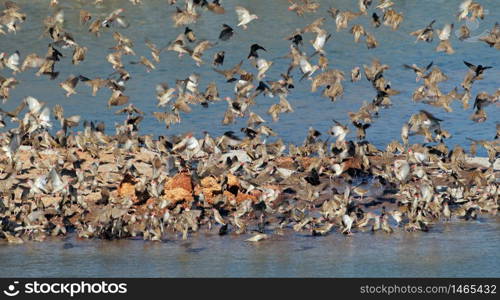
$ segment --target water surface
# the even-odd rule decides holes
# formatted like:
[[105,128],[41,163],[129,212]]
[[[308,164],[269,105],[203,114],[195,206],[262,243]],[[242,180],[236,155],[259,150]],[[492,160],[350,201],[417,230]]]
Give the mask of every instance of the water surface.
[[[487,9],[485,19],[470,33],[474,38],[467,42],[460,42],[455,36],[451,39],[456,52],[453,56],[435,52],[436,40],[430,44],[422,42],[414,43],[415,38],[408,33],[424,27],[433,19],[437,20],[435,27],[440,29],[446,23],[455,23],[456,30],[461,24],[455,17],[460,1],[435,0],[417,1],[402,0],[396,2],[395,9],[404,14],[405,19],[397,32],[385,26],[374,28],[367,17],[361,16],[348,25],[361,24],[376,37],[381,46],[370,50],[362,43],[356,44],[348,30],[336,31],[335,23],[326,10],[331,7],[357,10],[357,0],[320,1],[321,7],[317,13],[298,17],[287,9],[288,1],[280,0],[224,1],[226,15],[215,15],[208,11],[200,11],[202,15],[197,23],[189,25],[200,40],[216,41],[223,23],[233,26],[236,32],[233,38],[206,51],[203,57],[206,63],[198,68],[190,57],[178,58],[175,52],[163,52],[156,70],[147,73],[144,66],[127,64],[142,56],[151,57],[150,52],[143,42],[146,37],[162,48],[183,31],[184,27],[174,28],[170,19],[176,7],[166,5],[164,0],[148,0],[146,5],[134,6],[128,1],[105,1],[104,5],[96,7],[88,1],[61,1],[66,20],[64,28],[74,36],[78,44],[90,48],[86,60],[78,66],[71,65],[71,50],[62,50],[66,56],[55,68],[61,73],[55,81],[49,81],[47,77],[35,77],[32,70],[16,75],[21,82],[11,94],[11,99],[2,107],[13,109],[23,97],[32,95],[52,106],[60,103],[68,114],[81,114],[83,119],[105,121],[109,133],[114,133],[114,124],[123,122],[124,116],[114,114],[115,109],[106,109],[110,91],[102,88],[96,97],[91,96],[90,88],[84,85],[77,86],[78,94],[66,99],[64,91],[56,85],[72,74],[81,74],[90,78],[105,77],[114,71],[105,59],[115,44],[112,33],[118,31],[133,40],[137,57],[123,56],[123,62],[133,77],[127,84],[126,95],[130,96],[130,101],[146,113],[140,129],[146,134],[160,135],[178,134],[190,131],[201,137],[204,129],[217,136],[228,130],[237,132],[245,126],[246,118],[227,126],[221,124],[227,105],[223,100],[206,108],[196,105],[190,114],[181,113],[183,122],[168,130],[152,116],[152,112],[162,110],[156,107],[155,85],[164,81],[174,87],[176,79],[184,79],[194,72],[201,75],[200,90],[204,90],[207,84],[214,81],[218,84],[221,97],[233,96],[233,84],[225,82],[222,76],[212,70],[211,62],[214,54],[222,50],[227,51],[223,69],[228,69],[244,59],[243,69],[257,73],[246,58],[251,44],[257,43],[266,48],[267,52],[261,51],[261,57],[275,62],[267,74],[266,80],[277,80],[288,68],[289,60],[281,58],[289,52],[289,42],[283,39],[297,28],[301,28],[319,17],[326,17],[324,28],[333,34],[324,48],[330,61],[330,67],[343,71],[346,75],[344,96],[335,103],[321,96],[321,91],[310,93],[310,81],[299,82],[300,71],[295,70],[296,88],[292,90],[288,98],[296,112],[281,115],[280,121],[274,124],[266,111],[280,99],[259,96],[251,109],[267,119],[269,125],[286,143],[302,143],[311,125],[325,134],[334,119],[349,124],[347,112],[357,110],[365,101],[370,102],[376,95],[370,83],[364,79],[353,84],[349,80],[352,67],[368,64],[375,58],[392,67],[383,74],[401,94],[392,97],[393,107],[381,111],[380,116],[368,131],[367,140],[382,148],[393,139],[400,139],[400,127],[416,112],[424,108],[444,120],[441,125],[454,136],[448,141],[450,146],[457,144],[468,146],[466,138],[491,139],[495,134],[495,121],[500,121],[497,107],[490,105],[486,110],[490,118],[484,123],[478,124],[470,120],[474,98],[479,91],[494,92],[499,88],[500,68],[500,52],[477,41],[477,37],[485,34],[500,17],[500,3],[495,0],[480,1]],[[440,85],[444,93],[459,85],[468,70],[462,60],[495,67],[486,72],[485,79],[474,84],[470,109],[464,111],[458,102],[452,103],[453,113],[447,113],[442,109],[411,101],[412,92],[422,83],[416,83],[414,72],[402,68],[403,64],[427,65],[431,60],[449,76],[449,80]],[[40,35],[43,17],[53,13],[46,1],[22,1],[17,1],[28,15],[28,19],[16,35],[0,36],[0,50],[9,53],[19,50],[22,58],[33,52],[45,56],[50,38]],[[102,18],[118,7],[126,8],[125,15],[131,26],[126,29],[116,27],[104,30],[99,38],[87,31],[87,27],[78,23],[79,10],[83,8]],[[259,20],[251,23],[247,31],[236,28],[237,20],[233,9],[237,5],[243,5],[260,16]],[[304,34],[304,51],[310,54],[315,51],[308,41],[314,39],[314,34]],[[422,142],[422,137],[416,137],[410,142]],[[10,71],[0,70],[2,75],[9,75]]]
[[434,226],[429,233],[411,233],[398,231],[391,235],[382,233],[358,232],[349,237],[334,232],[324,237],[313,237],[309,235],[291,233],[284,236],[275,236],[270,240],[254,243],[244,242],[249,235],[237,235],[219,236],[214,233],[199,232],[182,241],[179,237],[173,237],[163,242],[145,242],[138,240],[103,241],[95,240],[79,240],[72,237],[63,241],[56,239],[42,243],[30,242],[20,245],[0,244],[0,264],[2,268],[2,276],[55,277],[65,276],[128,277],[434,277],[498,277],[500,273],[498,266],[498,257],[500,217],[489,217],[470,222],[460,221]]

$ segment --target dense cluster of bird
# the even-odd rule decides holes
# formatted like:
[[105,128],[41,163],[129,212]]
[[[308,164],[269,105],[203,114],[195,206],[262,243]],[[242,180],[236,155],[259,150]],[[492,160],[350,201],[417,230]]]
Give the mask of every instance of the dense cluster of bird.
[[[266,73],[274,63],[261,57],[265,47],[252,43],[248,56],[232,67],[224,69],[224,44],[241,28],[241,35],[260,18],[243,6],[236,6],[234,12],[239,22],[234,25],[223,24],[217,41],[199,40],[190,25],[209,16],[203,13],[231,14],[219,0],[185,0],[182,5],[175,0],[169,0],[168,4],[176,7],[170,19],[175,27],[183,27],[181,33],[163,48],[145,38],[151,57],[142,56],[132,64],[142,64],[149,73],[156,69],[165,51],[189,57],[200,67],[205,64],[203,53],[210,48],[217,48],[212,63],[215,76],[222,75],[228,84],[234,84],[234,95],[221,97],[214,81],[203,90],[199,85],[200,75],[195,72],[171,86],[164,82],[156,86],[157,106],[169,108],[152,114],[168,128],[196,105],[208,106],[211,102],[225,100],[228,105],[222,123],[231,125],[238,118],[247,118],[247,127],[241,129],[243,139],[230,130],[220,137],[213,137],[206,131],[200,140],[190,133],[180,136],[162,136],[140,135],[139,126],[146,115],[134,105],[126,94],[127,81],[133,76],[122,61],[122,56],[137,56],[133,41],[124,34],[129,26],[124,8],[118,8],[102,18],[86,10],[79,11],[80,23],[94,35],[112,34],[116,44],[105,58],[115,72],[109,77],[71,76],[58,84],[69,98],[76,93],[80,82],[90,87],[94,97],[102,87],[112,90],[107,107],[122,106],[116,113],[125,115],[125,121],[115,126],[115,135],[106,134],[105,124],[85,121],[78,115],[66,116],[61,105],[51,107],[33,96],[25,97],[13,111],[0,110],[0,128],[7,128],[0,135],[0,235],[12,244],[75,232],[80,238],[141,238],[160,241],[169,233],[181,234],[184,239],[191,233],[216,226],[220,235],[254,233],[247,241],[257,241],[284,234],[289,229],[321,236],[336,231],[346,234],[367,230],[391,233],[395,230],[427,231],[436,223],[454,218],[475,219],[482,213],[498,213],[500,192],[496,162],[500,154],[500,123],[492,140],[473,140],[468,154],[460,145],[450,149],[445,142],[452,134],[441,126],[442,120],[425,110],[414,113],[401,130],[401,142],[395,140],[384,149],[378,149],[366,139],[366,131],[377,118],[380,110],[392,107],[391,97],[399,93],[383,75],[391,67],[374,58],[371,65],[354,66],[350,80],[355,83],[365,76],[375,90],[373,101],[364,103],[358,111],[349,113],[350,121],[356,129],[356,139],[349,139],[350,127],[334,120],[328,133],[334,141],[323,140],[320,132],[311,127],[303,145],[287,145],[280,139],[271,143],[265,138],[277,135],[252,108],[259,96],[279,99],[267,112],[275,123],[281,114],[295,111],[287,98],[294,88],[294,77],[311,82],[311,93],[323,88],[321,95],[335,102],[344,94],[345,73],[329,67],[325,48],[331,36],[322,17],[283,38],[289,42],[289,65],[276,80],[266,80]],[[43,20],[43,37],[50,40],[46,55],[31,53],[22,58],[19,50],[12,54],[0,53],[0,68],[12,73],[10,77],[0,76],[0,97],[5,102],[18,83],[15,74],[36,68],[36,76],[46,75],[50,81],[58,78],[57,63],[65,58],[64,51],[73,50],[71,61],[75,66],[84,61],[88,50],[64,27],[65,15],[57,0],[50,0],[55,13]],[[452,112],[451,103],[457,99],[466,110],[472,97],[472,85],[481,80],[491,67],[464,61],[466,74],[463,82],[449,93],[442,92],[439,85],[449,78],[431,61],[427,66],[403,65],[416,73],[416,82],[424,82],[413,92],[413,99]],[[392,1],[359,0],[359,9],[353,11],[328,8],[338,31],[346,30],[356,18],[370,18],[373,30],[354,23],[350,29],[356,43],[364,40],[369,49],[379,47],[373,29],[385,25],[396,31],[405,18]],[[0,17],[0,35],[22,33],[22,24],[29,18],[15,1],[5,1]],[[440,40],[435,50],[453,54],[452,37],[453,24],[445,24],[441,30],[434,30],[434,20],[424,28],[410,33],[416,40],[431,43],[435,33]],[[500,87],[495,93],[479,92],[475,97],[471,120],[484,123],[487,117],[485,106],[500,103]],[[478,2],[466,0],[459,6],[458,21],[485,19],[484,8]],[[313,0],[290,0],[288,10],[300,16],[317,13],[321,5]],[[500,24],[496,23],[487,35],[480,38],[486,45],[500,50]],[[479,145],[488,152],[488,163],[479,165],[471,163]],[[308,54],[304,45],[305,34],[316,36],[310,42],[314,51]],[[409,144],[410,135],[423,135],[425,144]],[[460,28],[460,40],[466,39],[471,32],[465,23]],[[244,70],[245,59],[257,70]],[[129,0],[136,6],[146,1]],[[101,5],[105,0],[95,0],[94,5]],[[82,122],[83,130],[74,132]]]

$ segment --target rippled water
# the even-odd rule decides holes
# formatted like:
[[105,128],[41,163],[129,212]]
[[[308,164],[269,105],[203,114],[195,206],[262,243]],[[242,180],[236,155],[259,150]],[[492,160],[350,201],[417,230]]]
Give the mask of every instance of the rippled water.
[[[435,227],[430,233],[400,233],[392,235],[361,233],[348,238],[335,234],[322,238],[303,236],[288,236],[254,245],[244,242],[245,236],[219,237],[200,233],[186,241],[171,240],[164,243],[147,243],[140,241],[86,241],[68,240],[74,247],[65,248],[60,240],[14,246],[0,244],[1,276],[499,276],[498,256],[500,223],[497,217],[466,223],[455,223]],[[195,106],[191,114],[182,114],[183,122],[167,130],[153,118],[152,112],[157,111],[154,86],[165,81],[171,85],[195,71],[201,75],[201,90],[211,81],[217,81],[222,97],[232,95],[233,84],[224,83],[221,76],[212,71],[210,65],[214,52],[226,50],[225,70],[247,57],[250,44],[257,43],[268,49],[261,56],[275,61],[266,78],[272,80],[287,70],[289,60],[279,58],[288,52],[289,43],[282,38],[320,16],[328,17],[324,27],[334,35],[325,48],[332,68],[338,68],[348,74],[353,67],[368,64],[376,57],[392,67],[384,75],[401,94],[393,97],[393,107],[381,111],[380,117],[368,131],[368,140],[381,147],[399,137],[401,125],[415,112],[424,108],[444,120],[442,126],[453,134],[448,144],[468,144],[465,138],[491,139],[495,133],[494,121],[500,121],[497,106],[486,107],[489,118],[485,123],[477,124],[468,119],[473,109],[464,111],[458,102],[453,104],[454,113],[411,101],[411,94],[417,86],[413,72],[403,69],[403,63],[425,65],[432,61],[451,78],[442,84],[442,90],[447,92],[460,83],[467,71],[462,60],[495,67],[486,72],[485,79],[474,84],[473,95],[480,91],[493,92],[499,87],[500,69],[500,52],[481,43],[452,40],[456,53],[451,56],[433,51],[437,44],[415,43],[409,32],[425,27],[431,20],[436,19],[436,29],[451,21],[460,26],[454,16],[461,1],[436,0],[418,1],[396,1],[396,10],[404,12],[405,20],[397,32],[385,27],[373,28],[364,16],[349,24],[359,23],[376,36],[381,46],[369,51],[363,43],[355,44],[348,31],[336,32],[334,22],[325,11],[330,5],[342,9],[356,9],[356,1],[322,1],[318,13],[300,18],[286,10],[288,2],[283,0],[222,1],[228,13],[222,16],[205,12],[196,24],[190,25],[200,39],[216,40],[222,23],[236,25],[235,5],[242,4],[260,16],[259,20],[252,22],[246,32],[238,29],[233,39],[219,44],[204,54],[205,65],[198,69],[189,57],[179,60],[173,52],[163,53],[156,70],[146,73],[142,65],[125,65],[132,75],[126,91],[132,102],[147,114],[140,128],[145,133],[168,135],[192,131],[199,136],[204,129],[215,135],[228,130],[238,131],[245,123],[245,119],[229,126],[222,126],[221,122],[226,108],[226,102],[215,103],[206,108]],[[12,92],[3,109],[13,109],[23,97],[31,95],[51,105],[61,104],[68,115],[81,114],[84,119],[105,121],[111,133],[115,122],[123,122],[123,117],[106,108],[110,92],[104,88],[93,98],[87,86],[77,86],[78,94],[67,99],[57,84],[72,74],[81,74],[88,77],[105,76],[114,71],[104,59],[114,44],[111,30],[105,30],[98,39],[77,22],[79,9],[84,8],[98,15],[106,15],[118,6],[126,8],[125,16],[132,25],[127,29],[115,29],[134,40],[136,55],[150,57],[149,51],[143,43],[145,36],[163,48],[184,29],[172,27],[170,17],[175,8],[167,6],[165,0],[147,0],[147,5],[134,7],[127,1],[108,1],[102,6],[96,8],[88,4],[94,1],[60,1],[66,16],[65,28],[72,33],[78,43],[90,49],[86,59],[80,66],[70,65],[71,50],[64,50],[65,58],[55,68],[61,73],[55,81],[35,76],[31,70],[15,76],[22,82]],[[266,118],[269,124],[286,142],[302,143],[309,125],[325,133],[334,119],[347,123],[347,112],[357,110],[364,101],[371,101],[375,95],[369,83],[363,79],[356,83],[344,82],[345,95],[335,103],[315,93],[309,93],[309,81],[298,82],[288,98],[296,112],[282,115],[279,123],[272,123],[265,111],[279,99],[259,97],[253,110]],[[16,35],[0,36],[0,50],[9,53],[19,49],[22,59],[32,51],[45,56],[49,39],[40,35],[43,17],[52,13],[47,1],[17,1],[28,15],[28,19]],[[473,32],[472,36],[481,35],[500,19],[500,1],[480,1],[488,9],[486,17]],[[312,47],[306,42],[314,37],[305,35],[307,53],[312,53]],[[124,63],[138,58],[124,56]],[[254,70],[246,60],[243,68]],[[3,69],[0,74],[9,76],[11,72]],[[421,137],[413,139],[421,143]]]

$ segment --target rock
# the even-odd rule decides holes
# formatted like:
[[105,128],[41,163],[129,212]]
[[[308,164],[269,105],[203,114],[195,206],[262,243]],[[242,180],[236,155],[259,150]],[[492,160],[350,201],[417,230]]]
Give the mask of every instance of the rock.
[[175,204],[184,200],[188,202],[192,202],[194,199],[192,193],[182,188],[174,188],[165,191],[164,199],[166,199],[171,204]]
[[295,169],[295,165],[294,161],[291,157],[287,156],[288,157],[277,157],[275,161],[278,167],[282,168],[291,169]]
[[187,172],[183,172],[176,175],[167,181],[164,188],[166,194],[162,197],[165,199],[171,204],[175,204],[179,202],[184,200],[189,203],[194,200],[193,193],[193,189],[191,177]]
[[183,172],[176,175],[170,179],[165,183],[165,190],[169,190],[177,188],[181,188],[186,190],[187,191],[192,193],[193,189],[191,177],[187,172]]
[[346,171],[352,168],[353,169],[363,169],[362,164],[362,163],[361,159],[357,158],[349,158],[343,163],[345,164],[344,169]]
[[128,182],[126,182],[121,184],[120,185],[118,189],[118,195],[120,198],[124,198],[129,197],[131,198],[133,202],[137,202],[137,198],[135,194],[135,186],[132,184]]
[[303,168],[305,169],[309,168],[310,165],[317,162],[320,159],[316,157],[299,157],[298,160]]
[[219,191],[223,188],[222,187],[218,182],[217,179],[212,176],[207,176],[201,180],[201,186],[205,189],[211,190],[214,191]]
[[236,197],[235,201],[239,204],[249,199],[254,203],[256,203],[258,199],[258,197],[254,195],[244,193],[240,192],[239,192]]
[[232,193],[226,190],[224,192],[223,190],[223,195],[227,200],[229,203],[237,201],[236,200],[236,196]]
[[201,185],[196,186],[195,191],[195,195],[203,194],[204,198],[207,203],[212,204],[215,202],[215,198],[218,193],[220,194],[222,190],[222,187],[215,177],[211,176],[207,176],[201,180]]

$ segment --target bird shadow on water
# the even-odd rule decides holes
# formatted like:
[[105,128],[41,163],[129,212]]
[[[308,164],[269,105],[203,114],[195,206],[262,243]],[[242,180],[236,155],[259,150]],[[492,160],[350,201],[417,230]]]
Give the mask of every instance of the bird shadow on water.
[[186,242],[179,245],[184,248],[186,253],[194,253],[196,254],[201,252],[207,249],[207,247],[193,247],[193,244],[190,242]]
[[293,250],[296,252],[301,252],[310,250],[316,248],[312,246],[302,246]]
[[207,249],[206,247],[199,247],[197,248],[187,248],[186,251],[188,253],[194,253],[196,254],[201,252]]

